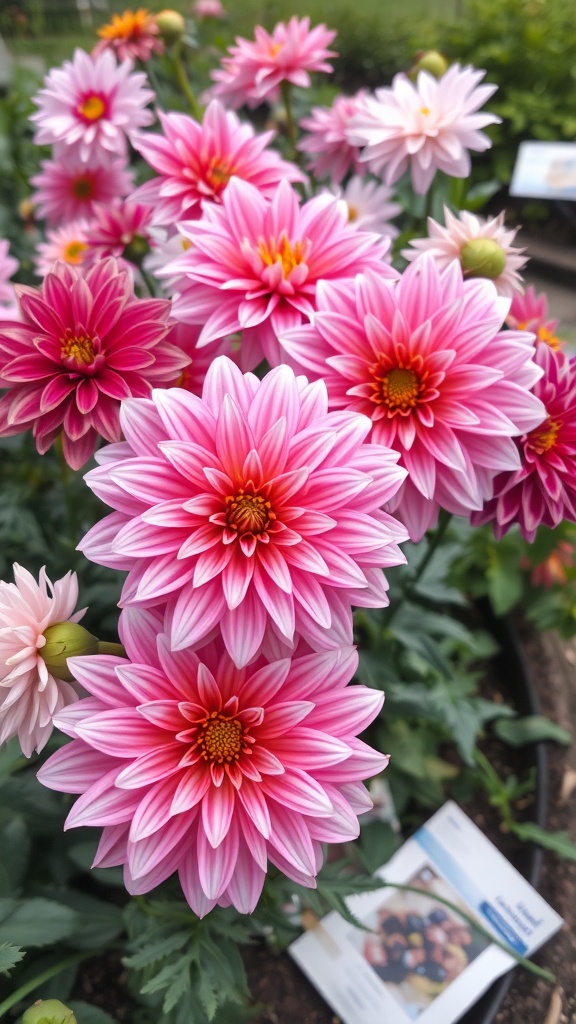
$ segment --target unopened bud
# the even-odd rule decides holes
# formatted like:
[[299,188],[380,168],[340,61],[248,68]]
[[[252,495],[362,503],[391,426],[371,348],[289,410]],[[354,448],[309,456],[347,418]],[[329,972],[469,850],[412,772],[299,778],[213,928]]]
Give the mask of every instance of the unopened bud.
[[33,217],[35,208],[34,204],[31,199],[27,198],[21,200],[18,205],[18,214],[22,220],[29,220]]
[[438,78],[442,77],[448,69],[449,64],[446,58],[440,52],[433,50],[428,51],[422,51],[418,54],[415,62],[410,72],[410,77],[415,79],[419,71],[424,70]]
[[506,265],[506,253],[498,242],[490,238],[478,238],[470,241],[463,247],[460,253],[460,262],[465,276],[485,278],[495,281],[503,272]]
[[76,656],[97,654],[99,649],[99,641],[82,626],[76,623],[65,621],[47,627],[43,635],[46,641],[45,645],[38,652],[43,659],[50,674],[63,681],[72,682],[74,678],[67,665],[67,659]]
[[142,235],[136,234],[131,237],[126,246],[123,255],[126,260],[139,265],[144,257],[149,253],[150,247],[148,239]]
[[177,11],[169,9],[164,9],[154,17],[162,38],[167,45],[171,45],[177,42],[184,36],[186,29],[185,21],[182,15]]
[[47,1000],[39,1000],[23,1014],[22,1020],[22,1024],[77,1024],[77,1019],[73,1011],[66,1007],[63,1003],[56,999],[49,999]]

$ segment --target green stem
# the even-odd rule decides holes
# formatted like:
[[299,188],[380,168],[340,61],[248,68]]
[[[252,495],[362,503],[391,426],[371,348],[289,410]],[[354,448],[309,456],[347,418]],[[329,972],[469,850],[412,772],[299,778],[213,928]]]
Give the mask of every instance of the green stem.
[[68,968],[78,964],[92,956],[96,955],[102,951],[96,950],[74,954],[58,962],[18,988],[16,991],[0,1004],[0,1020],[4,1017],[2,1016],[23,999],[30,993],[49,980]]
[[462,918],[474,929],[513,958],[518,964],[531,973],[551,984],[555,984],[557,979],[554,974],[536,965],[530,959],[523,957],[505,943],[498,939],[474,918],[465,912],[461,907],[447,899],[421,888],[405,884],[391,882],[384,880],[382,885],[400,890],[426,896],[446,906]]
[[404,604],[410,598],[442,541],[452,518],[452,514],[441,508],[438,526],[433,534],[429,536],[428,547],[412,576],[407,581],[402,594],[387,617],[385,624],[388,627]]
[[191,87],[182,58],[182,50],[181,43],[177,43],[174,47],[172,55],[173,63],[177,81],[188,101],[192,116],[201,123],[203,116],[203,111],[194,94]]
[[60,480],[63,492],[66,508],[68,524],[68,528],[72,545],[75,547],[77,531],[77,527],[76,506],[70,490],[71,472],[70,468],[64,456],[62,438],[62,433],[57,438],[55,446],[59,463],[60,475]]
[[296,145],[297,141],[297,127],[293,112],[292,97],[292,84],[286,80],[281,83],[281,93],[286,115],[286,129],[288,140],[291,146],[293,159],[298,163],[300,159],[300,155]]
[[98,644],[98,654],[112,655],[125,658],[127,657],[126,651],[123,645],[118,643],[99,641]]

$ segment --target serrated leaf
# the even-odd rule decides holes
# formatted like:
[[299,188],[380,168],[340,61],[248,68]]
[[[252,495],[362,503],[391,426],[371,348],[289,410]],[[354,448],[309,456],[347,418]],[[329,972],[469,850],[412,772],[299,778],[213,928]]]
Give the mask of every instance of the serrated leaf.
[[[70,937],[79,925],[78,915],[68,907],[54,901],[42,898],[35,898],[19,901],[0,900],[0,942],[7,941],[24,946],[41,947]],[[5,905],[10,903],[14,905],[6,912]]]
[[209,1021],[213,1020],[219,1005],[218,988],[214,981],[210,976],[208,970],[200,970],[197,983],[197,993],[203,1007],[205,1014]]
[[493,730],[497,737],[508,744],[514,746],[522,746],[526,744],[547,740],[566,745],[570,745],[572,741],[571,733],[546,717],[539,715],[532,715],[521,718],[507,719],[500,719],[494,723]]
[[165,994],[163,1006],[164,1013],[169,1013],[185,996],[189,991],[191,986],[190,969],[189,961],[174,978],[168,987]]
[[191,940],[190,932],[175,932],[170,935],[156,940],[152,940],[142,949],[138,952],[124,959],[124,963],[129,967],[133,969],[142,969],[146,967],[151,966],[173,953],[179,950]]
[[528,841],[532,841],[545,848],[555,853],[563,859],[572,860],[576,860],[576,844],[572,842],[569,836],[566,832],[548,832],[532,822],[516,823],[513,828],[514,833],[523,840]]
[[123,930],[123,920],[121,910],[113,904],[81,892],[69,890],[59,895],[59,903],[68,907],[78,914],[78,926],[71,935],[71,940],[75,948],[82,949],[91,949],[105,945],[118,937]]
[[66,1004],[74,1013],[78,1024],[118,1024],[117,1019],[113,1017],[98,1007],[89,1004],[83,1001],[67,1000]]
[[145,984],[141,990],[142,994],[153,994],[169,987],[182,970],[189,972],[192,956],[188,954],[165,966]]
[[20,947],[7,942],[0,943],[0,973],[6,974],[19,962],[24,958],[25,953]]

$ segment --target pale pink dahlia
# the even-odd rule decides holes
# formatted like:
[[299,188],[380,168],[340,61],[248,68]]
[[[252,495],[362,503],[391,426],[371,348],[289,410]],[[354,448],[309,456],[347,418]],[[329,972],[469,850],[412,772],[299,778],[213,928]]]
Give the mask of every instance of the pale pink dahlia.
[[491,522],[496,535],[499,539],[517,522],[525,539],[532,542],[540,525],[555,528],[564,520],[576,521],[576,358],[569,359],[562,351],[556,351],[545,343],[536,346],[535,360],[545,373],[535,386],[534,393],[543,401],[544,413],[537,425],[517,440],[521,464],[515,471],[502,473],[494,480],[494,498],[486,503],[483,510],[472,515],[473,526]]
[[241,123],[233,112],[225,110],[218,101],[212,101],[206,109],[202,124],[183,114],[158,112],[164,134],[137,133],[133,140],[135,147],[159,176],[151,179],[137,190],[133,197],[155,206],[155,223],[173,226],[177,220],[200,218],[207,203],[220,202],[232,176],[247,180],[264,196],[272,196],[281,180],[301,183],[306,178],[295,165],[281,159],[277,153],[267,148],[275,133],[271,132],[256,135],[250,125]]
[[151,124],[154,119],[153,112],[144,108],[154,97],[154,93],[146,87],[147,79],[144,73],[132,73],[132,63],[129,59],[119,64],[110,50],[94,57],[77,48],[72,62],[66,60],[61,68],[52,69],[45,79],[45,88],[41,89],[33,100],[40,109],[29,118],[36,124],[35,142],[40,145],[56,145],[56,159],[64,158],[63,153],[77,155],[83,163],[103,163],[127,154],[126,136],[136,129]]
[[454,64],[438,79],[425,71],[419,71],[415,84],[402,72],[395,76],[390,87],[378,89],[374,96],[366,97],[351,124],[348,137],[351,144],[365,147],[360,158],[376,174],[383,172],[385,182],[391,185],[410,167],[413,189],[421,195],[427,192],[438,169],[453,177],[467,177],[471,167],[469,151],[483,152],[491,146],[490,139],[479,129],[501,120],[496,115],[476,112],[497,89],[494,85],[478,85],[486,72]]
[[153,207],[138,202],[127,201],[113,203],[109,205],[98,204],[95,208],[94,215],[85,232],[87,248],[85,256],[88,264],[110,256],[117,258],[122,264],[138,262],[149,250],[150,235],[149,231],[153,214]]
[[368,272],[344,287],[325,282],[319,285],[314,323],[288,332],[280,340],[296,368],[312,377],[325,380],[331,408],[360,412],[372,420],[372,441],[396,450],[409,478],[387,507],[404,521],[413,540],[418,540],[435,521],[440,507],[461,516],[481,507],[492,494],[492,483],[498,471],[519,468],[519,455],[513,438],[535,428],[543,419],[544,405],[530,391],[543,372],[534,360],[533,334],[501,329],[510,303],[498,296],[492,282],[481,280],[464,281],[457,261],[441,272],[431,257],[425,255],[407,268],[398,282],[388,282]]
[[196,0],[192,5],[192,13],[195,18],[201,20],[209,18],[222,19],[226,17],[226,9],[219,0]]
[[125,886],[133,895],[149,891],[177,871],[186,899],[200,918],[217,905],[234,905],[242,914],[254,911],[264,882],[269,861],[295,882],[312,887],[322,862],[322,842],[344,842],[359,835],[357,815],[373,806],[362,780],[385,769],[388,759],[356,738],[382,708],[383,693],[360,686],[346,686],[358,662],[354,648],[267,663],[261,658],[247,669],[236,669],[220,641],[203,650],[200,657],[190,650],[172,653],[166,635],[157,636],[162,621],[151,611],[142,611],[136,630],[123,630],[122,637],[131,660],[105,656],[72,659],[74,674],[91,696],[77,703],[73,713],[60,712],[56,724],[74,740],[54,754],[40,770],[38,779],[49,788],[80,795],[67,818],[65,827],[104,826],[94,866],[124,865]]
[[383,260],[390,243],[377,235],[358,231],[348,224],[348,209],[344,203],[326,194],[315,197],[301,206],[294,190],[285,181],[279,185],[271,202],[262,197],[254,186],[233,178],[224,194],[221,207],[212,206],[206,209],[202,220],[180,225],[181,231],[192,243],[189,249],[162,272],[169,276],[175,273],[182,275],[174,305],[175,317],[186,322],[204,324],[198,347],[242,329],[242,365],[246,368],[256,367],[264,355],[272,366],[280,361],[281,352],[277,339],[279,334],[311,317],[315,308],[316,287],[320,279],[343,280],[369,267],[388,279],[397,275]]
[[349,172],[358,173],[362,170],[359,147],[350,143],[348,139],[348,131],[351,119],[358,111],[359,103],[363,101],[366,93],[362,91],[351,97],[340,95],[336,97],[331,107],[313,107],[310,116],[301,120],[300,127],[311,134],[302,137],[297,148],[308,155],[308,165],[316,177],[328,178],[335,183],[340,183]]
[[311,385],[284,366],[269,372],[261,382],[252,374],[243,375],[231,360],[221,355],[209,366],[201,399],[185,390],[154,391],[151,399],[122,402],[121,423],[127,443],[103,452],[103,465],[87,474],[86,481],[98,496],[116,511],[91,529],[79,547],[94,562],[130,570],[122,595],[122,605],[154,606],[168,601],[167,620],[174,651],[199,643],[219,623],[228,652],[239,667],[248,664],[258,651],[268,627],[291,644],[296,631],[316,648],[343,614],[342,606],[331,598],[335,588],[348,603],[344,614],[351,620],[351,605],[379,607],[387,603],[387,583],[380,568],[405,561],[396,544],[407,538],[403,527],[379,508],[394,495],[406,473],[396,467],[397,453],[363,444],[371,421],[354,413],[327,413],[327,392],[321,381]]
[[5,303],[13,303],[14,299],[14,287],[10,279],[15,274],[19,267],[19,261],[9,254],[9,242],[5,239],[0,239],[0,304]]
[[119,271],[115,259],[102,261],[85,272],[59,262],[45,279],[41,289],[18,286],[23,321],[0,323],[0,387],[7,390],[0,400],[0,436],[13,435],[32,428],[38,451],[43,454],[60,435],[65,459],[76,470],[90,458],[100,437],[116,442],[121,438],[118,414],[122,399],[149,394],[153,386],[167,386],[190,359],[165,339],[171,328],[169,301],[136,299],[128,273]]
[[399,229],[390,221],[402,212],[402,206],[393,200],[393,190],[373,179],[356,176],[351,177],[343,188],[333,187],[331,191],[346,202],[348,210],[348,223],[358,230],[375,232],[385,238],[394,239],[399,235]]
[[127,166],[124,158],[112,158],[107,165],[83,163],[78,156],[68,155],[59,159],[42,161],[41,171],[30,179],[36,190],[32,195],[36,215],[47,220],[51,224],[62,224],[68,221],[91,218],[96,203],[108,204],[126,195],[134,189],[133,174]]
[[34,269],[36,276],[43,278],[51,271],[58,260],[70,266],[79,268],[85,263],[87,248],[87,235],[88,222],[82,219],[67,222],[63,227],[46,230],[46,241],[37,243],[34,261]]
[[444,207],[445,226],[428,217],[429,238],[410,240],[411,249],[403,250],[402,255],[409,261],[417,260],[423,252],[430,254],[442,269],[454,260],[459,260],[465,277],[482,277],[493,281],[499,294],[510,297],[523,289],[523,282],[519,271],[527,262],[527,257],[522,255],[524,251],[511,245],[518,229],[507,230],[504,224],[504,212],[487,219],[479,218],[466,210],[454,215],[448,208]]
[[548,314],[548,301],[545,293],[537,294],[533,286],[529,286],[523,294],[514,293],[506,323],[513,329],[520,330],[529,330],[535,334],[538,342],[544,342],[554,349],[562,348],[564,343],[557,337],[558,320],[550,318]]
[[79,622],[86,609],[74,612],[78,598],[78,586],[76,574],[71,572],[53,584],[47,578],[45,567],[41,569],[38,582],[24,567],[14,564],[14,583],[0,582],[0,744],[17,735],[24,755],[29,758],[34,750],[40,751],[46,744],[52,732],[54,715],[64,707],[77,699],[77,693],[70,684],[51,675],[42,657],[42,650],[46,643],[44,634],[48,627],[61,622]]
[[222,59],[222,68],[210,73],[216,84],[211,91],[213,96],[221,98],[234,108],[246,103],[251,106],[257,106],[265,100],[276,102],[279,97],[279,88],[284,82],[307,89],[311,83],[309,72],[330,72],[334,69],[327,59],[338,55],[326,48],[334,41],[336,33],[322,24],[310,29],[310,18],[293,16],[287,24],[282,22],[276,24],[271,34],[259,25],[255,29],[255,39],[250,41],[238,36],[235,45],[228,48],[229,56]]

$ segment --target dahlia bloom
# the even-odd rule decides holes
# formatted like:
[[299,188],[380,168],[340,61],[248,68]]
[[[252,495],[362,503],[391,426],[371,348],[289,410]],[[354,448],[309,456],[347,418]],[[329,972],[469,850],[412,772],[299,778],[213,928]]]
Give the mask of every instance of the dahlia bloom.
[[568,359],[564,352],[555,350],[546,344],[537,344],[535,361],[545,372],[534,388],[534,393],[543,402],[544,414],[537,425],[525,433],[517,442],[521,465],[515,471],[499,473],[494,484],[494,497],[486,503],[482,511],[474,514],[472,518],[473,525],[492,523],[495,535],[499,539],[517,522],[526,541],[533,542],[539,525],[555,528],[564,520],[576,521],[576,358]]
[[[396,466],[397,453],[363,444],[371,421],[354,413],[328,413],[326,389],[321,382],[311,385],[284,366],[271,370],[261,382],[252,374],[243,375],[233,362],[221,355],[208,368],[201,399],[185,390],[153,391],[151,399],[123,402],[120,416],[126,443],[104,452],[102,465],[85,476],[88,484],[115,512],[93,527],[78,547],[96,563],[130,570],[122,594],[122,606],[166,604],[171,647],[178,651],[202,641],[218,623],[226,646],[236,665],[246,665],[256,656],[268,627],[290,645],[297,632],[314,647],[326,644],[326,634],[343,616],[351,620],[351,604],[380,607],[387,603],[386,580],[379,568],[405,561],[397,545],[407,537],[403,528],[379,508],[393,496],[406,474]],[[343,588],[346,610],[331,599],[334,589]]]
[[424,70],[419,72],[415,84],[402,72],[395,76],[390,87],[376,90],[375,95],[364,100],[349,129],[349,142],[353,145],[365,146],[360,158],[375,175],[384,172],[384,180],[390,186],[410,167],[413,189],[420,195],[427,192],[438,169],[453,177],[468,177],[471,166],[469,150],[481,152],[491,147],[490,139],[479,129],[502,120],[494,114],[476,112],[497,89],[492,85],[478,85],[486,72],[453,64],[439,80]]
[[178,377],[173,383],[172,387],[180,387],[201,397],[205,378],[209,367],[214,359],[221,354],[237,362],[238,339],[226,337],[208,346],[198,349],[197,345],[200,332],[200,326],[181,323],[175,323],[168,337],[169,342],[188,355],[190,361],[182,370]]
[[389,278],[397,274],[382,261],[390,243],[375,234],[358,231],[348,224],[348,211],[345,204],[328,195],[317,196],[300,206],[298,196],[285,181],[279,185],[270,203],[262,197],[254,186],[234,178],[224,193],[221,206],[207,208],[201,221],[180,225],[180,231],[193,243],[183,255],[165,268],[165,275],[182,274],[174,304],[174,315],[181,321],[204,324],[198,347],[242,329],[242,364],[246,369],[256,366],[264,356],[272,366],[280,361],[281,352],[277,339],[279,334],[311,317],[314,311],[317,282],[322,278],[336,280],[351,278],[365,268],[370,268]]
[[121,439],[118,413],[122,399],[149,394],[153,386],[167,386],[188,362],[188,357],[165,339],[171,327],[169,301],[136,299],[128,273],[119,271],[116,260],[104,260],[85,272],[59,262],[46,277],[41,289],[18,286],[23,322],[5,322],[0,325],[0,387],[7,389],[0,401],[0,436],[14,435],[32,427],[38,451],[42,454],[61,436],[64,456],[71,467],[78,470],[93,454],[100,436],[111,442]]
[[220,0],[196,0],[192,5],[192,13],[195,18],[200,20],[209,18],[222,19],[226,17],[226,11]]
[[46,240],[37,244],[34,262],[34,268],[36,276],[43,278],[51,271],[58,260],[72,267],[81,267],[85,262],[87,247],[87,242],[86,238],[88,222],[82,219],[67,222],[63,227],[46,230]]
[[10,280],[19,268],[19,261],[13,257],[9,255],[9,242],[5,239],[0,239],[0,304],[5,303],[12,303],[14,299],[14,287]]
[[533,287],[529,286],[523,294],[514,294],[506,322],[512,329],[521,330],[529,330],[535,334],[538,342],[544,342],[554,349],[562,348],[563,343],[556,334],[559,320],[550,318],[548,314],[548,301],[545,293],[538,294]]
[[159,29],[156,23],[155,16],[142,7],[135,11],[127,10],[120,14],[113,14],[111,22],[98,29],[97,33],[101,40],[92,51],[92,56],[97,56],[106,50],[111,50],[120,61],[130,58],[144,62],[148,61],[154,53],[161,54],[164,50],[164,44],[159,35]]
[[111,159],[127,155],[126,135],[153,122],[155,115],[145,107],[154,97],[154,93],[145,87],[147,80],[144,73],[132,73],[132,63],[129,59],[119,64],[110,50],[93,57],[77,48],[72,62],[66,60],[61,68],[52,69],[45,79],[45,87],[32,99],[40,109],[29,118],[36,124],[35,142],[39,145],[56,145],[56,157],[75,155],[84,163],[108,163]]
[[460,262],[465,277],[484,277],[493,281],[499,294],[508,297],[523,289],[523,281],[518,271],[528,262],[523,249],[515,248],[511,245],[518,229],[507,230],[504,225],[504,211],[494,218],[482,219],[467,211],[461,211],[455,216],[448,208],[444,207],[445,226],[428,217],[429,238],[410,240],[411,249],[403,250],[402,255],[409,261],[417,260],[423,252],[429,253],[442,269],[455,259]]
[[29,758],[34,750],[41,751],[52,733],[54,715],[67,705],[77,700],[77,693],[69,683],[54,677],[48,670],[41,653],[47,641],[43,635],[49,626],[66,621],[76,623],[82,618],[86,609],[74,612],[78,598],[78,586],[76,574],[71,572],[53,584],[47,578],[45,567],[41,568],[38,583],[27,570],[14,563],[14,583],[0,582],[0,744],[17,735],[24,755]]
[[492,495],[492,482],[498,471],[519,468],[519,455],[513,438],[535,428],[543,419],[543,403],[529,391],[543,373],[534,360],[533,335],[525,332],[501,330],[509,302],[499,297],[491,281],[463,279],[459,263],[453,262],[442,272],[430,256],[424,256],[407,267],[399,282],[383,281],[369,271],[344,287],[323,281],[318,287],[315,322],[283,334],[280,341],[296,368],[312,378],[324,378],[332,408],[354,410],[372,419],[372,441],[396,450],[409,478],[387,507],[403,520],[413,540],[419,540],[436,519],[440,507],[459,515],[468,515]]
[[255,29],[255,39],[250,41],[240,37],[236,37],[236,45],[228,48],[229,57],[222,58],[222,68],[210,73],[216,84],[211,90],[212,95],[222,99],[233,108],[246,103],[250,106],[257,106],[265,100],[276,103],[279,98],[279,87],[285,82],[304,88],[310,87],[311,82],[309,72],[330,72],[334,69],[327,59],[338,55],[327,48],[335,38],[336,33],[322,24],[310,29],[310,19],[293,16],[287,24],[280,21],[274,28],[271,34],[259,25]]
[[298,149],[308,155],[308,165],[316,177],[326,177],[338,185],[350,172],[358,174],[362,170],[359,147],[351,144],[348,139],[348,131],[351,119],[358,111],[359,104],[367,94],[362,91],[351,97],[338,95],[330,108],[320,107],[313,107],[310,116],[300,121],[300,127],[310,133],[299,141]]
[[87,246],[86,259],[89,264],[110,256],[117,258],[121,265],[127,263],[131,266],[133,260],[141,258],[149,249],[149,229],[153,214],[153,207],[132,201],[126,201],[107,205],[97,205],[93,217],[85,232]]
[[37,189],[32,196],[36,214],[40,218],[45,218],[52,225],[91,217],[96,203],[108,204],[131,192],[134,186],[133,173],[127,166],[124,158],[112,159],[105,165],[93,163],[86,165],[77,156],[67,155],[65,159],[41,161],[41,172],[29,179]]
[[271,132],[256,135],[250,125],[241,123],[233,112],[225,110],[219,102],[214,100],[207,107],[202,124],[183,114],[158,112],[164,135],[138,133],[134,135],[133,144],[147,162],[159,175],[141,186],[132,197],[155,206],[155,223],[173,225],[178,220],[199,218],[208,203],[220,202],[232,176],[249,181],[263,196],[271,197],[281,180],[301,183],[306,178],[295,165],[281,159],[274,151],[266,148],[275,134]]
[[344,187],[340,189],[335,188],[331,191],[346,203],[348,210],[348,223],[358,230],[370,231],[389,239],[393,239],[399,235],[399,229],[391,223],[391,219],[399,215],[402,211],[402,207],[399,203],[392,201],[393,193],[389,187],[372,179],[368,179],[358,176],[352,176]]
[[68,816],[65,827],[105,826],[93,866],[124,865],[125,886],[132,895],[148,892],[177,871],[184,894],[193,911],[202,918],[218,903],[251,914],[260,896],[269,861],[295,882],[312,887],[322,862],[321,842],[344,842],[359,835],[357,815],[373,806],[362,780],[385,769],[388,759],[355,737],[380,711],[384,694],[361,686],[346,686],[357,664],[354,648],[267,663],[262,658],[248,669],[236,669],[220,642],[202,650],[201,658],[189,650],[173,654],[165,634],[156,638],[162,622],[152,611],[141,611],[136,629],[121,633],[130,660],[106,656],[76,658],[71,661],[75,675],[91,696],[77,703],[73,715],[62,710],[56,724],[73,739],[48,760],[37,776],[50,789],[81,794]]

